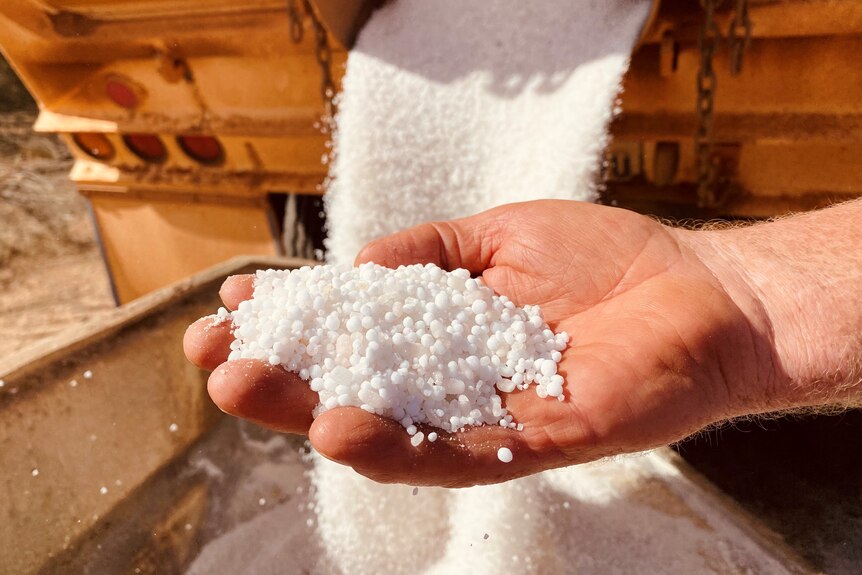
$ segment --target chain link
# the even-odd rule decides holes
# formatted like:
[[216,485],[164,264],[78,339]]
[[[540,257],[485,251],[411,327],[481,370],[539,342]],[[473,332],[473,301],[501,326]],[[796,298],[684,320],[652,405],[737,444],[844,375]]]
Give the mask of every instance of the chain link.
[[336,112],[335,96],[337,92],[332,73],[332,51],[327,33],[323,25],[317,17],[309,1],[303,0],[305,10],[310,17],[314,28],[315,40],[315,57],[321,72],[321,80],[320,89],[325,108],[325,118],[327,123],[331,123],[334,119]]
[[[290,21],[290,37],[293,42],[299,44],[304,40],[304,32],[303,11],[307,14],[311,20],[314,32],[315,48],[315,56],[321,75],[320,93],[325,106],[325,125],[329,126],[333,121],[336,110],[336,105],[334,101],[336,94],[336,89],[332,73],[332,51],[327,33],[323,25],[317,17],[309,1],[310,0],[288,0],[287,10]],[[303,10],[298,7],[301,1]]]
[[290,37],[293,42],[297,44],[301,43],[304,37],[304,27],[301,13],[296,0],[288,0],[288,13],[290,21]]
[[[698,35],[698,47],[700,54],[700,64],[697,76],[697,128],[694,140],[698,173],[697,186],[698,202],[700,207],[713,207],[718,204],[719,196],[719,166],[713,152],[714,142],[713,138],[714,104],[717,81],[713,64],[714,58],[722,39],[721,31],[715,19],[715,11],[722,6],[724,0],[698,0],[704,12],[703,24]],[[744,54],[751,41],[752,27],[749,11],[749,0],[735,0],[735,11],[727,33],[730,52],[730,75],[738,75],[742,68]]]
[[[749,12],[749,0],[736,0],[736,8],[733,19],[730,24],[728,34],[728,40],[730,47],[730,71],[732,75],[737,75],[741,72],[743,59],[744,54],[751,42],[752,28],[752,24]],[[740,35],[740,28],[743,30]]]
[[700,64],[697,76],[697,114],[698,124],[694,140],[698,174],[697,189],[699,206],[703,207],[714,206],[716,199],[715,183],[717,170],[712,158],[713,144],[713,125],[714,97],[717,83],[713,64],[713,60],[721,39],[721,32],[715,20],[715,10],[722,4],[724,0],[699,0],[705,14],[704,21],[698,35],[698,47],[700,55]]

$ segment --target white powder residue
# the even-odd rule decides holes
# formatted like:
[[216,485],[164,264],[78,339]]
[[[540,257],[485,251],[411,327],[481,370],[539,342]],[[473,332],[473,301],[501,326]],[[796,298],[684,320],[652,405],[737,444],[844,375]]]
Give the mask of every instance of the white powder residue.
[[217,311],[217,313],[212,316],[213,320],[211,324],[212,326],[219,325],[227,321],[231,318],[230,312],[224,307],[220,307]]
[[222,325],[222,324],[231,320],[231,312],[223,307],[219,307],[216,314],[212,314],[205,317],[210,321],[205,325],[205,330],[208,330],[214,327]]
[[[313,477],[316,490],[339,495],[317,509],[317,523],[303,516],[310,506],[285,503],[211,542],[189,570],[190,575],[278,574],[349,575],[440,575],[453,573],[512,574],[578,573],[599,575],[748,573],[788,575],[792,572],[750,539],[748,532],[737,525],[738,517],[725,512],[660,455],[650,454],[549,472],[500,485],[454,490],[423,488],[420,493],[405,486],[388,486],[381,492],[380,485],[355,475],[350,469],[325,460],[315,462]],[[333,539],[343,546],[334,557],[331,548]],[[318,546],[325,545],[331,550],[324,556]]]

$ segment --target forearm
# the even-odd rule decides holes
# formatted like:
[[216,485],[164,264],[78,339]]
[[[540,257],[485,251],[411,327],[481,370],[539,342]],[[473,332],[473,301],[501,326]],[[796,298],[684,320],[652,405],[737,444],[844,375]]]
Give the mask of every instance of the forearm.
[[726,286],[732,297],[752,320],[752,325],[773,341],[774,355],[762,361],[771,363],[771,391],[777,409],[834,404],[862,406],[862,201],[855,201],[823,210],[750,227],[684,233],[700,256]]

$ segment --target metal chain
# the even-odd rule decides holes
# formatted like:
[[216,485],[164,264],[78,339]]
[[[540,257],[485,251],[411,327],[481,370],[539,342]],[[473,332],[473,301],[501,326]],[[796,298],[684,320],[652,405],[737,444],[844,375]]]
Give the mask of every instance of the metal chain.
[[698,123],[694,141],[698,173],[697,189],[699,206],[706,207],[715,205],[716,198],[715,185],[717,169],[712,160],[713,142],[713,124],[714,96],[717,82],[713,66],[713,60],[721,39],[721,32],[714,18],[716,9],[722,4],[723,0],[699,0],[705,14],[704,21],[698,35],[698,46],[700,54],[700,64],[697,76],[697,113]]
[[[752,32],[752,24],[749,12],[749,0],[736,0],[736,8],[733,19],[730,24],[728,34],[728,40],[730,47],[730,71],[732,75],[738,75],[742,68],[743,57],[745,52],[750,44]],[[743,31],[740,35],[740,27]]]
[[332,73],[332,51],[326,30],[315,14],[309,0],[303,0],[305,11],[310,17],[314,28],[315,38],[315,56],[321,72],[321,94],[325,107],[325,118],[328,124],[333,121],[336,111],[335,97],[337,93]]
[[302,42],[304,35],[304,27],[301,13],[296,0],[288,0],[288,13],[290,20],[290,37],[293,42],[297,44]]

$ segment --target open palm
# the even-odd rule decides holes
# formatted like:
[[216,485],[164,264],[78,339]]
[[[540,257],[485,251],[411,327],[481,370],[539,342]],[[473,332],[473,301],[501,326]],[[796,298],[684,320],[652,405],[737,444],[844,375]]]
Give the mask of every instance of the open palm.
[[[205,318],[192,326],[186,336],[186,352],[197,365],[215,370],[209,384],[210,395],[223,410],[283,431],[306,432],[320,453],[350,466],[376,480],[454,486],[488,483],[619,453],[637,451],[677,441],[711,423],[737,415],[769,409],[766,391],[774,374],[758,372],[762,357],[771,353],[772,343],[758,336],[749,319],[693,248],[686,232],[670,229],[648,218],[622,210],[574,202],[542,201],[504,206],[463,220],[426,224],[377,241],[366,247],[357,259],[389,266],[433,262],[447,269],[467,268],[498,293],[508,295],[517,305],[538,304],[554,331],[567,331],[572,338],[558,369],[566,380],[564,401],[538,397],[532,389],[503,395],[508,410],[525,429],[519,432],[495,426],[472,428],[414,448],[400,425],[355,408],[339,408],[310,419],[316,396],[296,376],[258,362],[244,361],[224,363],[231,337],[228,328],[211,327]],[[251,276],[230,278],[221,292],[229,308],[251,296]],[[514,460],[506,465],[497,459],[496,450],[504,445],[514,452]]]

